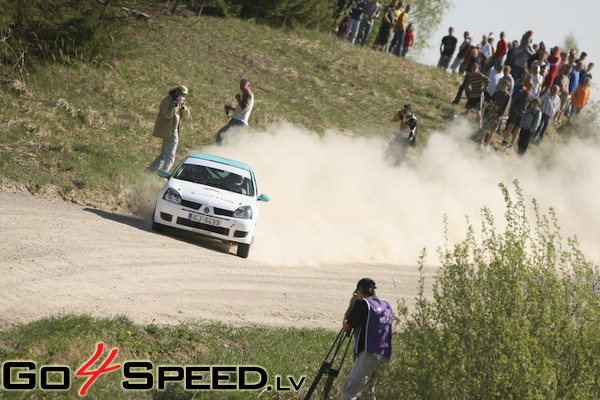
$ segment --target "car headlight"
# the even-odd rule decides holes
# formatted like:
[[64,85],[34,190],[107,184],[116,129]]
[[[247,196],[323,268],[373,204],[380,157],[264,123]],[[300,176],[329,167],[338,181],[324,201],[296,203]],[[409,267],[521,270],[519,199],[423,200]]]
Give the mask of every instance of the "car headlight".
[[252,208],[249,206],[243,206],[239,208],[233,213],[233,217],[237,218],[246,219],[251,219],[252,217]]
[[176,189],[170,188],[169,187],[163,196],[163,199],[167,201],[172,202],[176,204],[181,204],[181,198],[179,194]]

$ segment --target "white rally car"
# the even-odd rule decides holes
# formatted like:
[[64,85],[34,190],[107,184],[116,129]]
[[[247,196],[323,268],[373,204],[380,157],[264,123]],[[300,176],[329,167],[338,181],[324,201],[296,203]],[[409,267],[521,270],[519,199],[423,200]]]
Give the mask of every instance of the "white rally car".
[[166,226],[210,236],[226,242],[237,244],[237,255],[244,258],[248,257],[250,246],[252,244],[261,201],[267,202],[271,199],[265,194],[258,195],[255,177],[249,165],[217,156],[201,153],[190,153],[176,168],[171,176],[166,170],[159,170],[158,175],[169,180],[158,194],[152,220],[152,229],[159,232]]

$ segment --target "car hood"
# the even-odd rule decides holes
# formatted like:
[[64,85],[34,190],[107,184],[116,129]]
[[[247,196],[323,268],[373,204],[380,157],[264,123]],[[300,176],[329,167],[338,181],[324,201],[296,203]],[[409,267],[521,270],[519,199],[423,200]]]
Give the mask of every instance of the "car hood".
[[234,210],[239,206],[252,204],[255,200],[253,196],[248,196],[222,189],[191,182],[172,179],[170,186],[178,190],[183,199],[194,201],[202,204],[221,208]]

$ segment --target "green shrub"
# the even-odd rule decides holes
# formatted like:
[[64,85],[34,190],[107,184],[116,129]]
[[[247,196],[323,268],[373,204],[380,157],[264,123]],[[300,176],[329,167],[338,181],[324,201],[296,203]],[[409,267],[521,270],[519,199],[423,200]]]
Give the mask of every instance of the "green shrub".
[[0,33],[3,33],[5,39],[0,55],[4,56],[2,64],[17,65],[20,59],[40,61],[51,61],[69,62],[72,58],[91,59],[97,57],[113,56],[118,50],[114,45],[120,41],[125,23],[124,14],[119,6],[109,7],[110,2],[61,0],[32,0],[26,1],[0,0],[1,9],[6,7],[7,12],[0,19]]
[[448,243],[440,250],[441,266],[433,285],[433,297],[425,298],[423,279],[414,313],[401,312],[394,359],[381,384],[383,398],[424,399],[544,399],[562,398],[595,399],[600,398],[600,304],[598,294],[598,270],[582,255],[575,238],[568,240],[564,251],[556,217],[552,209],[545,215],[540,214],[535,199],[532,204],[536,223],[531,227],[519,183],[515,181],[516,201],[512,199],[505,185],[500,185],[506,201],[506,228],[504,233],[497,233],[491,212],[485,207],[482,211],[481,239],[477,240],[474,227],[468,223],[466,238],[452,247]]

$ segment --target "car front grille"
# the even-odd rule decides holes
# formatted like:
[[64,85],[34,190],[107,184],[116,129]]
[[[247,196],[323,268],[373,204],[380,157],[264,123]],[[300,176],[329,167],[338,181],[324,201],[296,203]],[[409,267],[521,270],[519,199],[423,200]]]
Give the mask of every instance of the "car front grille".
[[[201,208],[202,204],[188,200],[182,199],[181,201],[181,205],[187,208],[192,208],[190,209],[198,210]],[[213,208],[215,216],[216,215],[231,217],[233,216],[234,211],[226,210],[227,209],[218,208],[214,207],[216,208]]]
[[234,211],[231,211],[219,208],[213,208],[214,214],[217,215],[225,216],[229,217],[233,217],[233,215]]
[[206,231],[217,233],[223,235],[228,236],[230,229],[222,227],[218,227],[193,221],[181,217],[177,217],[177,224],[183,225]]
[[202,206],[200,203],[193,202],[188,200],[182,199],[181,201],[181,205],[185,207],[190,208],[197,210]]

